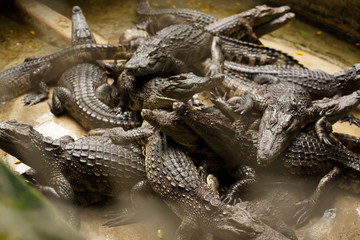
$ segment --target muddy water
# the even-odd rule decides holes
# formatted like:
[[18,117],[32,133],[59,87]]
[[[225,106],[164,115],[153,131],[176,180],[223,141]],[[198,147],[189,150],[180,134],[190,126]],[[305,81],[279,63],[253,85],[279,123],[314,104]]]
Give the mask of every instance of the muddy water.
[[[340,40],[322,31],[299,21],[295,21],[280,29],[262,38],[264,45],[282,50],[293,56],[306,66],[312,69],[318,68],[331,73],[339,71],[360,61],[360,51],[358,46]],[[360,235],[360,198],[341,191],[336,191],[329,206],[314,217],[310,223],[296,231],[300,239],[358,239]],[[111,42],[115,42],[124,30],[130,27],[135,19],[134,9],[135,1],[96,0],[78,1],[59,1],[41,0],[46,4],[63,15],[71,18],[71,9],[73,5],[78,5],[83,9],[92,30],[98,33]],[[80,231],[87,239],[159,239],[158,230],[164,230],[164,239],[169,239],[176,228],[177,221],[168,221],[176,218],[168,215],[153,218],[140,223],[111,229],[101,226],[103,222],[102,216],[106,211],[101,208],[93,207],[80,211],[81,222]],[[60,49],[53,44],[42,39],[28,26],[21,25],[7,15],[0,15],[0,70],[22,62],[24,58],[48,54]],[[49,111],[47,103],[43,102],[31,107],[22,105],[22,96],[5,104],[0,105],[0,120],[14,119],[29,123],[45,135],[56,138],[67,134],[77,138],[81,137],[86,132],[75,121],[66,115],[55,117]],[[191,8],[209,13],[218,17],[224,17],[242,11],[258,4],[254,1],[192,1],[157,0],[152,2],[153,7],[180,7]],[[334,125],[334,130],[360,136],[360,129],[344,123],[338,123]],[[17,171],[25,171],[25,166],[12,164]],[[5,158],[10,164],[16,161],[7,155]],[[0,151],[1,157],[7,154]]]

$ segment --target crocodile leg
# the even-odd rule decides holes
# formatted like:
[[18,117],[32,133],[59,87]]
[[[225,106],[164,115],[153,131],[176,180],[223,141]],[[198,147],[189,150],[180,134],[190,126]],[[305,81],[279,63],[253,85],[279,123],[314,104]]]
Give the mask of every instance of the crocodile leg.
[[230,186],[226,191],[222,197],[221,200],[227,204],[233,205],[241,201],[240,196],[243,196],[254,183],[256,183],[255,169],[249,166],[242,166],[242,167],[238,169],[238,174],[236,175],[239,175],[241,179]]
[[54,189],[61,199],[73,201],[74,199],[74,193],[72,188],[69,182],[63,174],[59,171],[54,170],[51,174],[50,179],[51,185]]
[[36,94],[30,94],[26,96],[23,100],[25,104],[30,105],[30,106],[42,101],[48,97],[49,90],[46,84],[42,79],[47,75],[51,68],[51,64],[49,63],[45,63],[30,73],[30,75],[29,79],[34,90],[35,89],[40,93]]
[[314,108],[313,112],[318,112],[321,110],[328,121],[333,124],[334,123],[347,116],[356,106],[360,104],[360,91],[356,91],[352,93],[344,96],[342,96],[337,98],[325,99],[313,101]]
[[331,123],[326,120],[325,116],[322,116],[315,124],[315,131],[319,139],[326,144],[331,146],[332,145],[335,143],[341,144],[334,136],[332,133],[332,127]]
[[114,144],[122,145],[133,144],[143,144],[146,140],[149,137],[154,133],[153,129],[148,124],[147,126],[143,126],[138,128],[125,131],[122,127],[109,128],[103,129],[95,129],[91,130],[88,134],[94,136],[105,136],[110,138]]
[[[188,152],[199,152],[203,153],[208,154],[209,150],[204,147],[198,147],[200,146],[204,146],[204,143],[198,135],[181,120],[179,116],[178,116],[172,111],[170,112],[166,110],[160,109],[151,110],[147,109],[142,109],[141,115],[143,118],[145,120],[157,129],[169,136],[178,143],[184,146]],[[203,175],[207,177],[207,174]]]
[[175,239],[178,240],[186,240],[191,239],[192,236],[195,231],[196,227],[195,221],[194,221],[191,216],[184,218],[176,231],[175,235]]
[[60,196],[55,190],[53,187],[41,185],[39,184],[33,184],[33,186],[45,195],[49,197],[60,198]]
[[66,101],[72,101],[72,94],[70,90],[64,87],[56,87],[53,92],[52,100],[53,101],[48,103],[51,112],[56,116],[60,115],[64,110],[64,104],[66,104]]
[[308,198],[295,204],[298,206],[298,210],[295,214],[294,217],[296,221],[296,225],[299,227],[303,225],[310,219],[311,215],[315,209],[320,200],[320,199],[324,192],[328,190],[331,184],[341,173],[340,169],[337,167],[335,167],[321,179],[316,189],[312,195]]
[[[148,207],[150,198],[147,198],[146,195],[154,196],[153,192],[147,180],[144,180],[139,182],[132,187],[130,191],[130,195],[132,206],[129,208],[125,208],[119,211],[114,211],[104,216],[106,222],[102,225],[112,227],[130,224],[138,222],[143,219],[150,215]],[[144,202],[144,198],[146,198],[146,203]]]
[[335,138],[337,139],[350,150],[355,153],[360,154],[360,148],[359,150],[360,144],[360,138],[351,135],[339,133],[333,132]]
[[360,119],[359,119],[356,117],[351,113],[350,113],[346,116],[344,117],[339,121],[344,122],[349,122],[350,125],[353,124],[359,127],[360,127]]
[[224,56],[223,56],[220,43],[220,39],[217,37],[213,37],[213,40],[211,46],[211,63],[206,74],[206,76],[214,76],[217,74],[223,74],[224,70],[223,69]]

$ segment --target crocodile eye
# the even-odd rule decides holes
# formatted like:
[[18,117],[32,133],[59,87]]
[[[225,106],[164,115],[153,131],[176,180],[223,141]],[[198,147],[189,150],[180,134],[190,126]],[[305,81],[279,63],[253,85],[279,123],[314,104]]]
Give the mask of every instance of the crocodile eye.
[[282,128],[283,130],[287,130],[291,127],[295,120],[296,119],[294,119],[290,116],[288,116],[283,123]]
[[148,55],[151,57],[156,55],[156,52],[150,52]]

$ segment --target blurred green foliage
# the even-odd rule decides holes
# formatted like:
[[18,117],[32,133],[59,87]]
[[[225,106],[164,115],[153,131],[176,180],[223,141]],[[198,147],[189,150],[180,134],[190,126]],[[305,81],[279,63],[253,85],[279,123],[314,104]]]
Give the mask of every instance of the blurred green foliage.
[[69,239],[73,240],[82,239],[79,234],[68,225],[61,217],[57,211],[46,198],[42,196],[39,192],[31,187],[20,177],[15,175],[0,159],[0,240],[10,240],[14,239],[19,240],[23,239],[30,240],[49,239],[56,240]]

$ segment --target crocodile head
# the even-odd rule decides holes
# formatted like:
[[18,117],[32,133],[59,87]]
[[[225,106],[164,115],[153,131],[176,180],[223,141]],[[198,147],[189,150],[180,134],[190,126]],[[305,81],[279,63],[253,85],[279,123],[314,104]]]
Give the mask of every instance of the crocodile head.
[[[192,73],[185,73],[178,75],[167,78],[159,78],[159,80],[154,91],[156,91],[155,95],[151,101],[157,108],[161,107],[165,108],[166,107],[170,108],[174,102],[180,102],[189,100],[193,95],[202,91],[211,89],[217,86],[223,81],[224,75],[220,74],[210,77],[203,77],[197,76]],[[155,102],[159,102],[155,104]]]
[[342,72],[335,74],[334,75],[335,77],[339,82],[340,85],[342,82],[346,83],[346,86],[344,90],[344,95],[348,95],[357,90],[360,90],[360,64],[355,64],[355,65],[347,69],[343,72]]
[[304,119],[295,111],[287,111],[283,108],[273,108],[269,107],[263,114],[259,128],[258,145],[257,157],[257,161],[259,165],[265,166],[269,164],[279,156],[282,151],[284,151],[291,142],[296,136],[300,130],[305,124]]
[[161,50],[158,46],[150,44],[143,44],[136,50],[132,57],[124,66],[128,73],[132,75],[138,76],[142,76],[154,74],[158,74],[167,73],[170,68],[172,63],[171,58],[169,58],[165,52]]
[[[31,125],[24,123],[17,122],[13,120],[8,121],[0,122],[0,148],[6,152],[14,156],[20,160],[27,164],[26,159],[30,159],[34,161],[38,160],[40,156],[37,156],[37,144],[44,138],[40,133],[33,129]],[[31,164],[28,165],[31,166]]]
[[172,138],[177,142],[183,145],[190,147],[197,147],[200,141],[199,136],[186,125],[173,111],[169,111],[162,109],[156,109],[152,110],[146,109],[142,109],[141,115],[143,118],[145,120],[157,129],[161,131]]
[[246,211],[242,203],[232,206],[226,206],[223,212],[214,218],[213,221],[216,224],[213,227],[212,233],[222,239],[226,239],[230,240],[235,239],[287,239],[286,237],[252,216],[248,211]]

